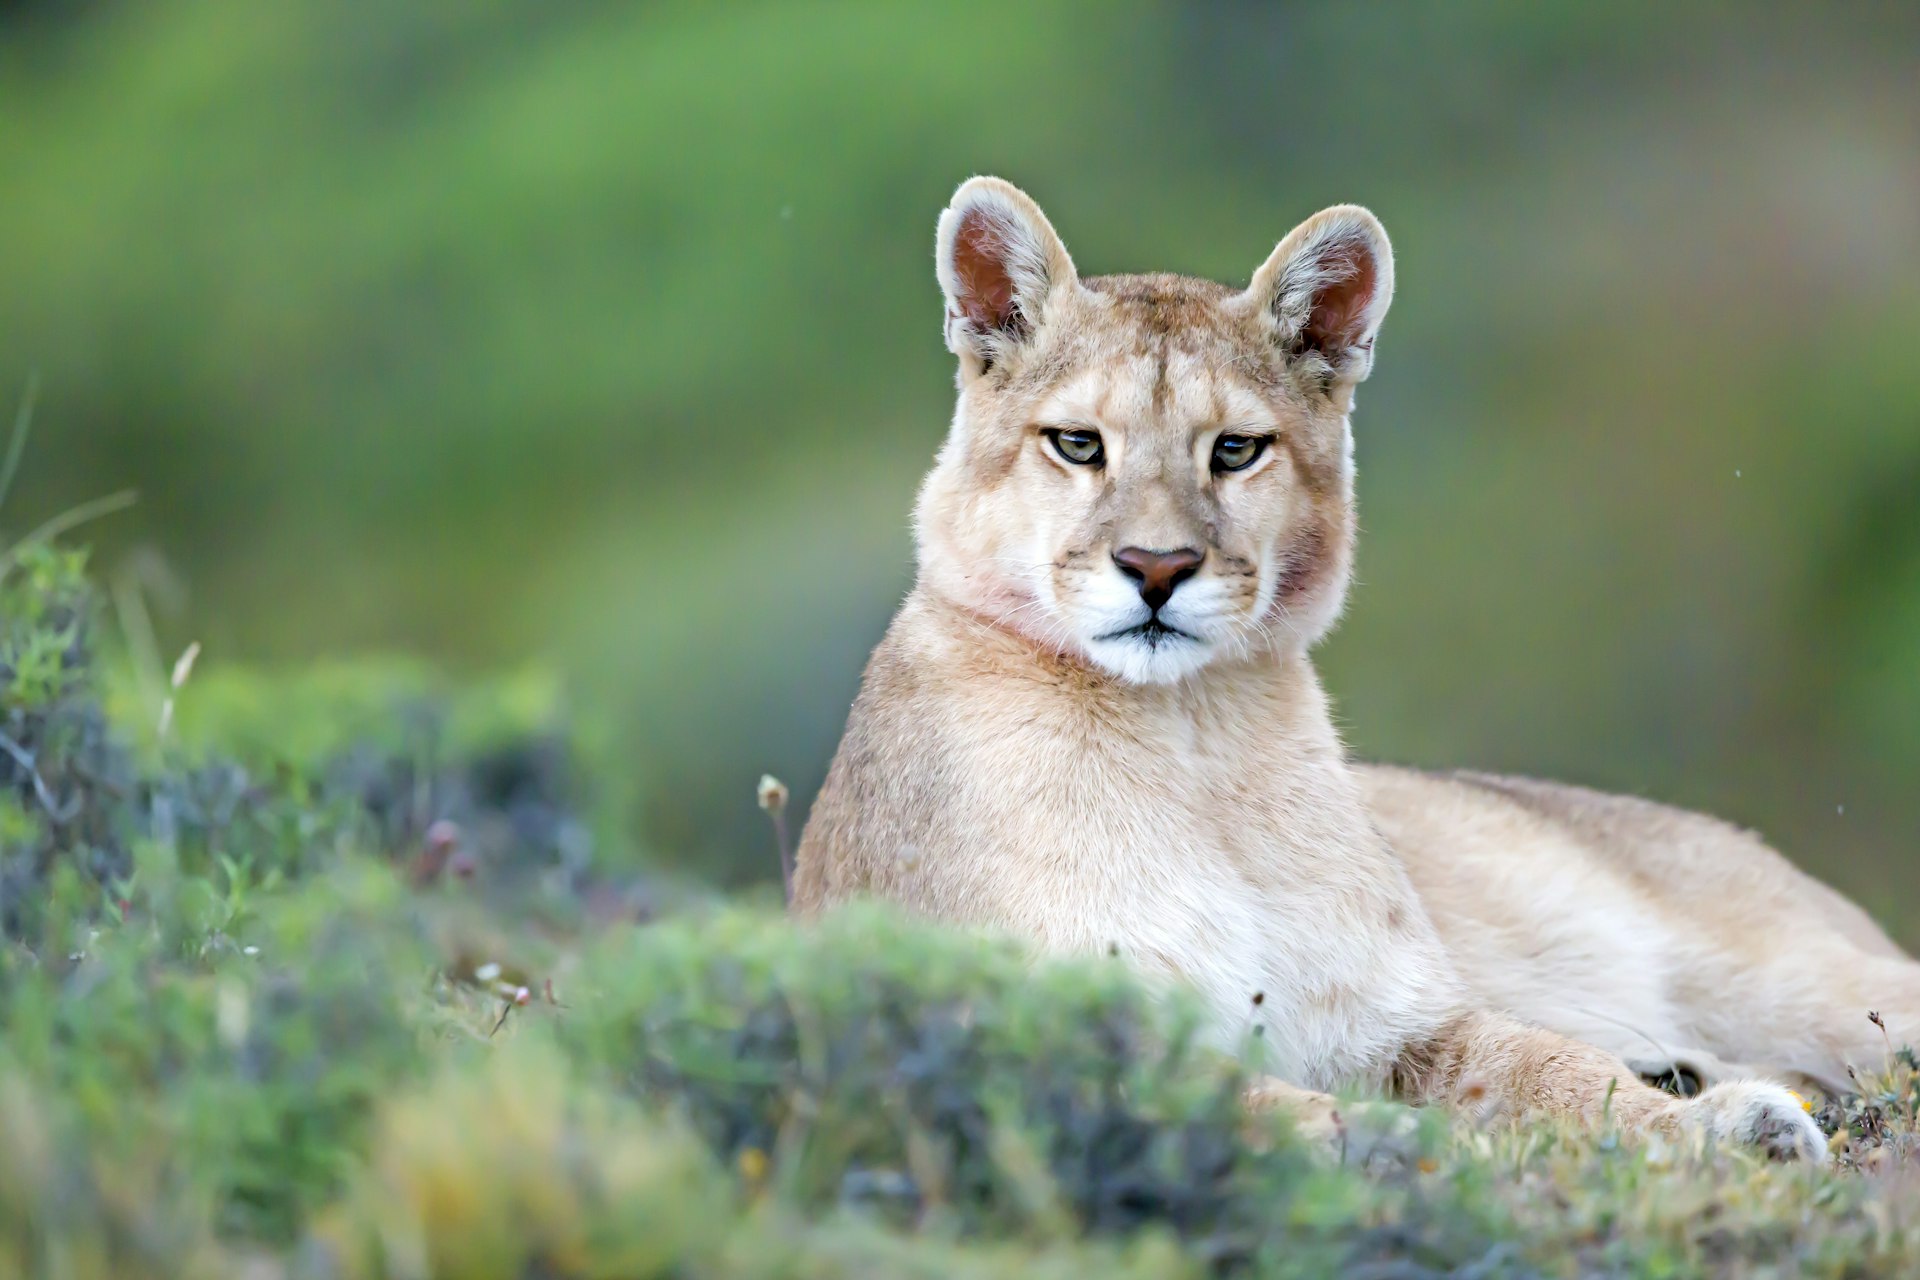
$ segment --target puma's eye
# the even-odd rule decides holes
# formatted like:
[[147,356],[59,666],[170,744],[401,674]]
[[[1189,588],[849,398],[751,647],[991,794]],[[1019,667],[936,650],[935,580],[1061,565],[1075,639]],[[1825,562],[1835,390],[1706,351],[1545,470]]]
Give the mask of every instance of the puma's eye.
[[1099,465],[1104,459],[1104,452],[1101,438],[1097,432],[1081,428],[1050,429],[1045,433],[1056,451],[1064,460],[1077,465]]
[[1265,450],[1269,442],[1268,437],[1229,433],[1221,435],[1214,444],[1211,461],[1211,469],[1216,473],[1244,470],[1259,458]]

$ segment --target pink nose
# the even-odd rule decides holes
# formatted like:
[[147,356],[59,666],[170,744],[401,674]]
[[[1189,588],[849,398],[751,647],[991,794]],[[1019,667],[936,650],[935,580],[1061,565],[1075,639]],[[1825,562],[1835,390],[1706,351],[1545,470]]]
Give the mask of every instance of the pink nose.
[[1126,547],[1115,552],[1112,557],[1121,572],[1136,582],[1142,600],[1156,612],[1166,604],[1179,584],[1193,575],[1204,561],[1204,552],[1193,548],[1184,548],[1167,551],[1154,551],[1136,547]]

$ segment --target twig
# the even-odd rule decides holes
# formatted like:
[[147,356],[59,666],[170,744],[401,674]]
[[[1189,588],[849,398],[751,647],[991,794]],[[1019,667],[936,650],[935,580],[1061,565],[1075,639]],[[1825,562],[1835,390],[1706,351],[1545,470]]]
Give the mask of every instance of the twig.
[[787,786],[771,774],[762,776],[757,793],[759,806],[768,814],[774,829],[779,856],[785,901],[790,905],[793,897],[793,848],[785,816],[789,793]]
[[515,1002],[510,1000],[505,1002],[498,1019],[493,1025],[489,1033],[489,1038],[493,1037],[501,1029],[516,1006]]
[[[531,989],[524,985],[519,985],[509,981],[496,981],[493,985],[495,991],[505,1002],[500,1016],[489,1033],[490,1038],[499,1031],[515,1008],[529,1004],[532,997]],[[484,967],[498,968],[498,964]]]
[[5,751],[26,775],[31,782],[37,798],[57,825],[64,826],[77,813],[77,805],[63,812],[38,770],[35,756],[7,734],[0,732],[0,751]]

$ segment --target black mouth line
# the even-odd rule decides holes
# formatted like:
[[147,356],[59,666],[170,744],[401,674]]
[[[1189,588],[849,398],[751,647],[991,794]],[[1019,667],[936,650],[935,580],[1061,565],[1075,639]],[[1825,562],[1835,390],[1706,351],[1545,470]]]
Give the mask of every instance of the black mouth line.
[[1096,637],[1099,641],[1107,641],[1127,639],[1142,639],[1151,647],[1176,639],[1198,643],[1197,637],[1164,623],[1156,617],[1151,617],[1141,623]]

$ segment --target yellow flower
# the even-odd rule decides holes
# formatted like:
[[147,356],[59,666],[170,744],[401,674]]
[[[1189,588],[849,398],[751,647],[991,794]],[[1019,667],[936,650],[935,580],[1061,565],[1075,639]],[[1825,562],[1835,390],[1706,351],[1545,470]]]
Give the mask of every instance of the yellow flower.
[[741,1175],[752,1183],[759,1183],[767,1174],[769,1161],[766,1153],[755,1147],[747,1147],[740,1152],[737,1161]]

